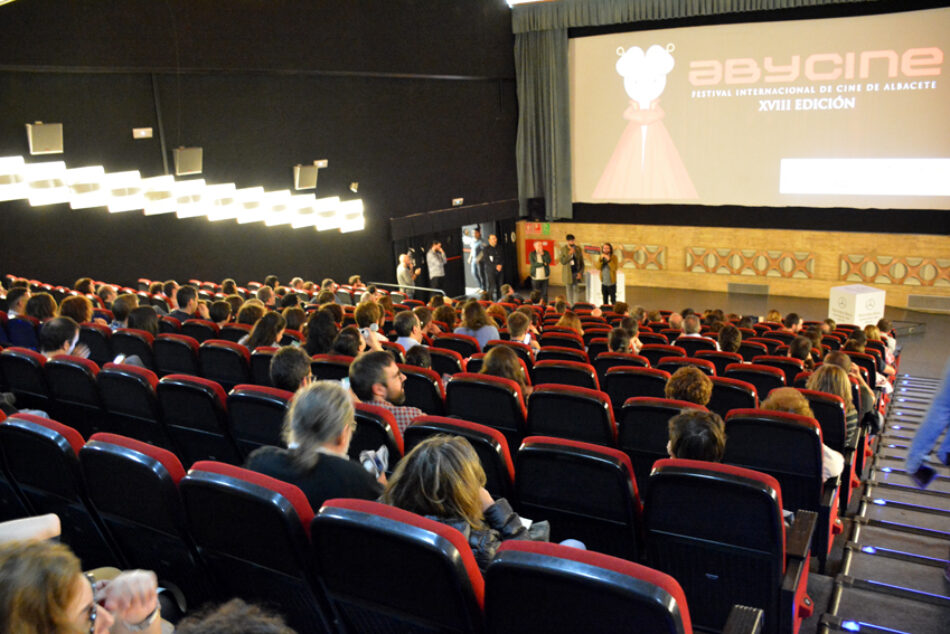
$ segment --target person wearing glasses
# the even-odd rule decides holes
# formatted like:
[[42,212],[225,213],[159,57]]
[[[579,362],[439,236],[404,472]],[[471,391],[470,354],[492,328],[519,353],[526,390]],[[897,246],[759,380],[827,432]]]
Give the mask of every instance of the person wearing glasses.
[[328,498],[354,498],[374,500],[381,494],[385,475],[380,475],[380,482],[358,463],[348,458],[349,445],[356,428],[355,411],[350,394],[336,381],[317,381],[299,389],[290,403],[283,427],[283,438],[288,448],[264,446],[253,451],[247,458],[245,468],[291,483],[302,490],[314,509],[319,509]]
[[73,632],[94,634],[139,632],[149,634],[162,632],[156,575],[150,571],[138,570],[123,572],[109,581],[98,581],[81,572],[79,559],[63,544],[45,541],[13,541],[0,546],[0,632]]

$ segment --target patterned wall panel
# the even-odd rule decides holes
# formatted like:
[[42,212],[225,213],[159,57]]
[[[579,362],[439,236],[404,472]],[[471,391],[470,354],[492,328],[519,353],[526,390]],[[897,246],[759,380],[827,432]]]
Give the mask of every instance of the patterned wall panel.
[[[614,244],[614,251],[618,258],[621,268],[658,271],[667,270],[667,247],[655,245],[619,244]],[[585,244],[581,246],[587,258],[588,265],[596,261],[600,254],[601,245]]]
[[868,283],[929,287],[950,287],[950,258],[936,258],[904,256],[877,256],[858,254],[840,255],[839,266],[839,275],[841,280]]
[[764,250],[693,247],[686,247],[686,269],[690,272],[726,275],[736,275],[806,279],[814,279],[815,259],[813,253]]

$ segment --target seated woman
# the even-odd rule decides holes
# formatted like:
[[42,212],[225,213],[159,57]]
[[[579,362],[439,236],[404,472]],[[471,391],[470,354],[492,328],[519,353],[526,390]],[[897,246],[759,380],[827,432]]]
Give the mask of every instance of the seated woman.
[[462,315],[463,319],[462,324],[454,329],[454,333],[474,337],[482,350],[488,341],[499,339],[499,333],[495,324],[488,316],[483,306],[476,301],[471,300],[464,306]]
[[246,337],[246,341],[243,337],[241,343],[252,351],[258,347],[278,346],[284,333],[286,326],[286,322],[284,318],[280,313],[274,312],[269,312],[262,317],[257,322],[250,333]]
[[513,380],[521,387],[522,393],[526,399],[534,389],[528,383],[521,360],[511,347],[498,345],[490,350],[484,357],[480,373]]
[[383,488],[362,466],[348,458],[347,453],[356,425],[354,409],[350,395],[337,381],[317,381],[297,391],[291,403],[284,423],[283,437],[288,449],[271,446],[259,447],[248,456],[245,467],[298,486],[305,494],[313,508],[317,509],[328,499],[341,497],[376,500]]
[[667,452],[671,458],[717,462],[721,462],[724,452],[726,439],[724,423],[718,414],[699,410],[685,409],[669,420],[669,439],[667,447]]
[[485,569],[504,540],[512,539],[548,541],[550,529],[547,522],[534,522],[528,530],[504,498],[494,500],[484,487],[487,479],[478,457],[470,443],[464,437],[439,435],[424,440],[400,461],[380,500],[385,503],[436,520],[460,531],[466,538],[481,569]]
[[25,314],[40,321],[44,321],[55,316],[57,311],[57,306],[55,301],[51,294],[43,292],[32,294],[26,304]]
[[[785,387],[772,390],[766,400],[761,403],[760,408],[766,410],[786,412],[814,418],[814,415],[806,398],[796,388]],[[842,473],[844,465],[844,458],[840,453],[822,444],[822,479],[827,480],[838,476]]]
[[304,334],[306,338],[304,348],[309,355],[328,353],[339,330],[333,315],[330,311],[318,310],[311,313],[303,329]]
[[44,541],[14,541],[0,546],[0,631],[12,633],[31,632],[89,632],[93,634],[140,632],[156,634],[162,631],[156,577],[153,572],[141,570],[124,572],[109,581],[95,581],[81,572],[79,559],[63,544]]
[[[852,387],[847,371],[826,358],[825,362],[813,373],[809,377],[806,384],[806,389],[822,392],[840,397],[844,401],[846,420],[846,445],[852,447],[856,446],[858,433],[858,413],[852,398]],[[848,361],[847,356],[842,353],[837,353],[836,358],[844,357],[844,361]]]
[[132,329],[138,329],[148,332],[154,336],[159,335],[159,317],[155,308],[151,306],[140,306],[130,311],[128,319],[128,327]]
[[70,317],[79,324],[92,322],[107,326],[109,325],[105,319],[99,318],[93,319],[94,312],[91,301],[86,297],[82,295],[65,297],[60,304],[58,316]]
[[584,333],[582,323],[579,317],[572,310],[566,310],[558,321],[554,326],[568,328],[572,330],[581,337]]
[[665,391],[666,398],[680,400],[706,406],[711,399],[713,387],[711,379],[699,369],[691,366],[685,366],[678,368],[666,382]]

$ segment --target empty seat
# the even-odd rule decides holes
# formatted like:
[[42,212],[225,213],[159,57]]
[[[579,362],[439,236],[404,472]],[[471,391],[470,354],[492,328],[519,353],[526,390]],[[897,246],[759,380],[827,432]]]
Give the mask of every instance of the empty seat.
[[[843,529],[837,518],[838,510],[839,479],[836,477],[825,482],[822,476],[822,442],[820,426],[813,418],[782,412],[759,410],[732,410],[726,418],[726,435],[728,439],[723,462],[767,473],[780,482],[785,509],[793,512],[802,509],[817,513],[818,519],[811,551],[818,558],[822,572],[835,535]],[[781,451],[775,451],[775,447],[781,447]]]
[[660,358],[654,367],[660,370],[664,370],[673,374],[680,368],[685,366],[694,367],[700,370],[706,375],[711,376],[716,375],[716,367],[711,361],[703,359],[690,357],[677,357],[666,357]]
[[152,348],[154,337],[151,333],[142,330],[127,328],[121,328],[113,333],[111,339],[112,350],[114,355],[123,355],[127,357],[138,356],[144,366],[151,370],[155,370],[155,365]]
[[96,380],[100,368],[91,360],[73,356],[60,355],[46,362],[44,369],[51,399],[50,414],[57,420],[63,421],[79,431],[85,438],[99,429],[103,415],[101,401]]
[[754,385],[758,394],[765,399],[772,389],[785,386],[785,372],[775,367],[753,364],[742,363],[728,365],[725,373],[726,377],[745,381]]
[[351,459],[358,461],[360,452],[364,450],[376,450],[385,445],[389,453],[389,473],[404,454],[404,446],[402,436],[394,414],[385,408],[365,403],[355,403],[355,416],[357,427],[352,436],[349,448],[349,455]]
[[804,362],[799,359],[786,356],[763,355],[752,358],[752,364],[771,366],[782,370],[785,374],[785,384],[791,386],[798,373],[804,371]]
[[649,367],[649,361],[644,357],[632,353],[614,352],[600,352],[593,360],[593,365],[597,371],[599,383],[603,389],[606,385],[606,373],[611,367],[622,366],[632,366]]
[[588,356],[592,359],[596,359],[598,355],[608,351],[609,350],[607,337],[603,336],[594,337],[587,341],[587,332],[585,332],[585,340],[587,343],[587,348]]
[[553,360],[572,361],[582,363],[590,363],[590,359],[585,350],[551,345],[540,349],[536,355],[536,362],[547,360]]
[[640,330],[638,337],[643,344],[666,345],[670,344],[667,336],[658,332],[652,332]]
[[89,359],[97,363],[100,367],[107,363],[112,361],[115,355],[112,353],[111,342],[112,331],[106,326],[94,323],[84,323],[80,325],[80,335],[79,342],[87,346],[90,351]]
[[585,345],[582,337],[575,333],[551,331],[551,329],[546,329],[540,338],[540,344],[542,348],[553,346],[555,347],[570,348],[585,351]]
[[188,335],[168,333],[170,334],[159,334],[153,342],[153,350],[156,372],[161,375],[180,373],[194,375],[199,375],[198,359],[199,341]]
[[619,450],[587,443],[551,437],[529,436],[523,442],[516,455],[516,486],[519,512],[535,521],[550,520],[552,542],[574,537],[583,542],[588,549],[632,560],[638,559],[642,546],[641,505],[629,458]]
[[270,375],[270,364],[272,359],[278,348],[273,346],[256,347],[251,353],[250,360],[250,370],[252,382],[259,385],[268,386],[272,386]]
[[260,446],[267,445],[283,447],[282,432],[284,417],[294,393],[269,387],[246,384],[239,384],[231,390],[227,398],[228,423],[230,433],[244,457]]
[[563,385],[570,385],[599,391],[600,387],[596,371],[592,365],[573,361],[543,360],[536,363],[531,374],[533,384],[537,385],[548,383]]
[[705,407],[690,402],[673,399],[649,397],[636,397],[627,400],[623,406],[618,423],[618,442],[620,449],[630,456],[638,483],[641,489],[645,489],[649,474],[656,460],[668,457],[669,427],[669,420],[685,409],[708,411]]
[[[10,475],[6,465],[2,450],[0,450],[0,522],[22,518],[34,514],[25,498]],[[0,410],[0,424],[6,419],[6,415]]]
[[49,390],[44,370],[46,357],[34,350],[27,348],[16,346],[0,351],[0,372],[3,376],[3,384],[16,396],[16,406],[20,409],[32,409],[47,411],[50,405]]
[[724,374],[726,366],[732,363],[741,363],[743,360],[742,356],[738,353],[713,350],[700,350],[695,353],[696,358],[707,360],[712,362],[716,369],[716,374],[720,375]]
[[470,442],[479,458],[486,475],[486,488],[493,498],[503,497],[514,503],[514,465],[507,441],[502,433],[494,428],[460,419],[429,415],[417,417],[404,433],[405,448],[406,454],[425,439],[440,434],[463,436]]
[[786,533],[782,512],[782,491],[777,481],[769,475],[728,465],[699,461],[664,459],[655,464],[645,496],[646,564],[675,578],[682,587],[689,605],[691,621],[697,629],[721,631],[732,605],[738,604],[763,609],[765,618],[763,631],[772,634],[797,632],[803,619],[811,614],[812,604],[806,593],[809,567],[808,547],[816,516],[808,512],[797,513],[794,524]]
[[686,634],[692,632],[689,612],[684,594],[678,583],[670,576],[630,561],[598,553],[550,543],[510,540],[502,544],[485,573],[486,585],[485,609],[488,631],[495,633],[552,632],[609,632],[636,631],[657,634]]
[[[180,333],[182,324],[181,321],[168,315],[160,315],[158,325],[160,334],[175,334]],[[112,318],[107,321],[111,322]]]
[[515,381],[493,376],[463,372],[455,375],[446,387],[446,411],[448,415],[483,424],[497,429],[504,434],[510,446],[517,446],[524,435],[525,422],[527,414],[521,389]]
[[478,341],[473,337],[465,335],[450,333],[441,333],[433,337],[433,347],[453,350],[459,353],[463,358],[467,358],[473,354],[481,351]]
[[[842,454],[845,464],[841,479],[840,500],[840,509],[842,513],[847,510],[854,488],[861,484],[856,474],[856,462],[855,457],[856,447],[847,443],[845,403],[841,397],[819,391],[804,389],[798,389],[808,399],[810,407],[821,428],[822,439],[824,444]],[[857,444],[857,439],[853,439],[853,444]]]
[[757,408],[759,403],[757,390],[753,384],[740,380],[727,377],[710,377],[713,383],[713,387],[710,400],[707,404],[708,409],[718,414],[724,419],[730,410],[740,408]]
[[540,435],[571,439],[608,446],[616,446],[617,431],[612,407],[608,396],[600,391],[572,386],[545,384],[535,388],[528,399],[528,412],[526,433],[530,435]]
[[224,389],[229,390],[238,384],[250,383],[250,352],[245,346],[229,341],[217,339],[210,339],[201,344],[199,348],[199,376],[218,382]]
[[348,377],[349,373],[349,367],[354,358],[345,355],[327,354],[317,354],[312,356],[311,367],[311,371],[315,377],[321,380],[339,380]]
[[85,442],[75,429],[43,417],[20,413],[9,417],[0,424],[0,449],[10,477],[35,514],[55,513],[60,519],[62,532],[60,538],[81,558],[84,568],[123,564],[123,560],[89,501],[79,466],[78,453]]
[[440,375],[432,370],[403,364],[399,364],[399,368],[406,378],[404,383],[405,397],[405,405],[417,407],[428,415],[443,415],[445,411],[445,398],[444,387]]
[[316,571],[341,622],[341,630],[349,632],[483,632],[482,610],[484,591],[484,583],[473,554],[464,536],[458,531],[446,525],[388,505],[362,500],[339,499],[328,501],[314,518],[312,536]]
[[79,461],[90,499],[110,533],[131,567],[155,571],[161,587],[172,584],[183,592],[189,605],[200,605],[212,598],[209,579],[198,559],[186,525],[184,511],[177,486],[186,473],[177,457],[166,450],[132,439],[108,433],[99,433],[92,436],[79,452]]
[[639,354],[650,361],[651,367],[655,367],[661,358],[675,356],[686,357],[687,355],[685,350],[679,346],[655,344],[644,344],[641,348]]
[[534,352],[530,345],[524,343],[498,339],[500,340],[491,340],[487,342],[484,348],[484,352],[486,353],[496,346],[503,345],[510,348],[515,351],[525,364],[529,370],[533,367],[535,359]]
[[39,351],[38,330],[40,326],[40,321],[33,317],[25,315],[21,315],[8,320],[6,324],[6,329],[7,335],[12,346],[25,348],[36,351]]
[[102,429],[157,445],[174,451],[174,446],[162,423],[156,392],[158,378],[153,371],[135,366],[109,363],[104,366],[97,376],[97,383],[105,415]]
[[200,460],[212,460],[240,465],[242,458],[227,428],[227,395],[223,388],[215,382],[200,377],[178,374],[164,376],[155,390],[162,410],[162,420],[167,432],[178,450],[184,464],[189,465]]
[[620,411],[627,399],[640,396],[657,397],[665,397],[665,384],[670,377],[670,372],[649,368],[630,366],[618,366],[610,368],[607,372],[605,390],[610,399],[615,411]]
[[285,616],[289,625],[300,633],[330,631],[325,605],[310,567],[311,555],[308,534],[313,512],[303,492],[295,486],[255,472],[222,463],[203,461],[196,463],[179,485],[189,524],[200,555],[217,581],[216,591],[219,597],[237,597],[275,609]]
[[709,337],[679,336],[672,344],[682,348],[686,351],[687,356],[693,357],[697,351],[704,350],[718,350],[718,345],[715,339]]
[[766,347],[768,355],[774,355],[777,349],[785,343],[782,340],[777,338],[773,338],[770,333],[767,337],[754,337],[744,340],[750,343],[756,343],[764,345]]
[[219,338],[219,326],[214,322],[209,320],[199,319],[187,319],[181,324],[180,333],[193,338],[200,344],[209,339],[215,339]]
[[765,344],[746,340],[743,340],[739,346],[738,352],[744,361],[749,362],[756,356],[769,354],[769,349]]
[[454,350],[432,346],[429,349],[432,362],[432,369],[441,375],[451,375],[465,371],[466,367],[465,359],[461,354]]

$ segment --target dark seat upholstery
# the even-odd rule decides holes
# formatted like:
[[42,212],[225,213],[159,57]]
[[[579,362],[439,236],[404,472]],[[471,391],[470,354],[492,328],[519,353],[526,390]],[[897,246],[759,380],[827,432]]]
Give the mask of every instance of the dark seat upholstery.
[[185,522],[184,511],[177,486],[186,472],[175,455],[168,451],[136,440],[108,433],[99,433],[92,436],[79,452],[79,461],[90,499],[131,567],[155,571],[161,587],[172,584],[183,592],[189,605],[199,605],[211,599],[210,579],[200,563]]
[[443,415],[445,411],[445,392],[441,377],[438,373],[432,370],[403,364],[399,364],[399,369],[405,374],[406,380],[404,384],[405,396],[405,405],[416,407],[428,414],[435,415]]
[[687,356],[685,349],[675,345],[649,344],[644,344],[640,350],[639,354],[649,360],[651,367],[655,367],[661,358],[674,356],[685,357]]
[[788,387],[792,385],[797,374],[805,370],[804,363],[802,360],[786,356],[760,355],[752,359],[753,364],[770,366],[782,370],[785,374],[785,383]]
[[250,352],[245,346],[229,341],[218,339],[211,339],[202,343],[199,348],[199,373],[202,377],[219,383],[224,389],[229,390],[236,385],[250,382]]
[[112,331],[106,326],[94,323],[84,323],[80,325],[80,342],[88,347],[90,351],[89,359],[97,363],[100,367],[113,360],[115,356],[112,352],[111,343],[111,339]]
[[581,540],[588,549],[632,560],[639,558],[642,545],[641,505],[629,458],[619,450],[587,443],[551,437],[529,436],[523,442],[516,455],[516,486],[519,512],[533,520],[549,520],[551,525],[551,541],[555,542],[570,538]]
[[525,364],[529,370],[533,367],[535,359],[534,351],[530,345],[524,343],[498,339],[500,340],[491,340],[486,343],[483,351],[486,353],[496,346],[503,345],[508,347],[515,351]]
[[156,369],[153,353],[153,347],[154,336],[150,333],[143,330],[128,328],[122,328],[117,330],[112,334],[111,343],[113,354],[117,356],[121,354],[130,357],[134,355],[139,357],[145,367],[153,371]]
[[665,385],[670,377],[670,373],[662,370],[630,366],[618,366],[610,368],[607,372],[605,389],[615,410],[620,410],[627,399],[640,396],[665,397]]
[[161,407],[163,423],[174,444],[178,449],[183,463],[189,465],[200,460],[212,460],[240,465],[242,458],[227,428],[227,394],[219,384],[201,377],[179,374],[171,374],[162,378],[155,390]]
[[349,367],[354,358],[345,355],[325,354],[317,354],[312,356],[311,366],[311,370],[315,377],[321,380],[339,380],[348,376],[349,372]]
[[158,378],[154,372],[133,365],[108,363],[104,366],[97,376],[97,383],[102,404],[106,414],[102,428],[107,431],[147,442],[174,451],[175,448],[162,423],[156,393]]
[[441,375],[452,375],[466,370],[465,358],[461,354],[453,350],[433,346],[429,348],[432,362],[432,370]]
[[593,360],[593,365],[597,371],[599,383],[603,390],[606,386],[606,376],[607,372],[611,367],[620,366],[632,366],[649,367],[649,360],[644,357],[632,353],[612,352],[600,352]]
[[16,346],[0,351],[0,372],[3,376],[3,384],[16,396],[16,406],[21,409],[35,409],[47,412],[50,404],[49,389],[44,371],[46,357],[36,351],[22,347]]
[[36,351],[39,351],[38,332],[40,327],[40,323],[38,319],[25,315],[21,315],[7,321],[6,326],[6,330],[8,338],[12,346],[25,348]]
[[683,348],[686,352],[686,356],[694,357],[696,352],[702,350],[717,350],[718,348],[716,340],[709,337],[680,336],[672,342],[672,345]]
[[218,332],[217,338],[236,343],[240,341],[244,337],[250,334],[252,328],[249,324],[231,323],[220,328]]
[[684,592],[672,577],[633,562],[603,554],[550,543],[510,540],[502,545],[485,573],[486,583],[485,611],[488,631],[501,634],[520,634],[524,632],[619,632],[632,630],[661,634],[686,634],[693,632]]
[[708,376],[712,376],[716,374],[716,367],[711,361],[703,359],[691,357],[666,357],[660,358],[655,365],[656,369],[667,371],[671,374],[675,373],[678,369],[685,366],[694,367],[700,370]]
[[463,358],[467,358],[473,354],[481,351],[478,341],[473,337],[465,335],[450,333],[442,333],[433,337],[433,347],[453,350],[459,353]]
[[312,554],[308,537],[313,512],[305,495],[295,486],[255,472],[218,462],[202,461],[195,464],[179,485],[189,524],[200,555],[217,581],[217,594],[221,597],[236,597],[276,608],[285,616],[289,625],[301,633],[330,631],[326,604],[310,566]]
[[786,385],[784,371],[774,367],[755,364],[742,363],[728,365],[725,373],[726,377],[745,381],[754,385],[760,398],[765,399],[771,390]]
[[60,537],[80,558],[85,569],[108,565],[124,565],[124,561],[87,496],[85,484],[80,472],[78,453],[85,442],[75,429],[43,417],[20,413],[9,417],[0,426],[0,449],[11,479],[36,514],[55,513],[60,519],[62,532]]
[[528,399],[527,434],[567,438],[612,447],[616,446],[617,431],[612,407],[608,395],[597,390],[565,385],[544,384],[536,387]]
[[584,350],[580,349],[558,346],[549,345],[540,349],[535,356],[536,362],[547,360],[556,360],[571,361],[583,363],[590,363],[590,358]]
[[84,437],[88,437],[98,430],[104,415],[96,380],[100,368],[91,360],[69,355],[60,355],[46,362],[44,369],[51,399],[51,415],[57,420],[63,421],[79,431]]
[[405,449],[406,453],[427,438],[440,434],[463,436],[471,443],[480,460],[487,479],[485,487],[494,498],[503,497],[515,504],[514,489],[514,465],[507,441],[502,433],[494,428],[460,419],[426,415],[416,418],[404,433]]
[[245,459],[255,449],[264,445],[283,447],[282,432],[284,418],[293,393],[279,389],[249,384],[239,384],[232,389],[227,397],[228,427],[231,435]]
[[668,457],[667,445],[669,440],[669,419],[686,409],[707,411],[705,407],[690,402],[673,399],[650,397],[635,397],[627,400],[622,408],[618,424],[619,446],[631,459],[638,484],[642,490],[646,487],[649,474],[656,460]]
[[170,334],[158,334],[153,343],[153,352],[155,360],[156,373],[161,376],[178,373],[199,375],[198,359],[199,341],[188,335],[168,333]]
[[359,452],[366,450],[375,450],[382,446],[386,446],[389,452],[389,473],[404,454],[403,438],[393,413],[384,408],[366,403],[355,403],[355,415],[357,427],[352,437],[349,448],[349,455],[351,459],[359,461]]
[[316,570],[340,619],[343,630],[349,632],[483,632],[484,583],[471,549],[461,533],[443,524],[391,506],[364,500],[338,499],[327,501],[314,519],[312,533]]
[[510,446],[518,446],[524,434],[527,413],[521,388],[515,381],[493,376],[469,373],[460,373],[455,375],[446,387],[446,411],[448,415],[483,424],[499,430],[504,434]]
[[739,346],[738,352],[741,356],[743,361],[750,362],[756,356],[769,354],[769,349],[765,344],[747,340],[743,340]]
[[646,564],[676,578],[682,587],[689,605],[692,622],[697,629],[721,631],[732,605],[738,604],[763,609],[765,616],[763,632],[772,634],[797,632],[802,620],[811,613],[811,602],[806,593],[809,567],[808,546],[816,517],[808,511],[796,513],[795,522],[786,534],[782,513],[782,492],[777,481],[769,475],[733,466],[701,461],[663,459],[655,465],[645,494]]
[[188,319],[183,322],[180,329],[180,334],[192,337],[200,344],[209,339],[215,339],[219,338],[219,329],[216,323],[210,320],[198,319]]
[[759,403],[757,390],[754,385],[746,381],[725,377],[718,376],[711,377],[713,388],[710,400],[707,404],[708,409],[718,414],[724,419],[730,410],[740,408],[757,408]]
[[592,365],[573,361],[543,360],[536,363],[531,373],[532,383],[536,385],[547,383],[562,385],[570,385],[599,391],[600,386],[596,371]]
[[540,338],[540,344],[542,348],[551,347],[573,348],[581,351],[585,351],[585,345],[582,337],[574,333],[550,331],[552,330],[547,328]]
[[253,383],[264,386],[273,386],[270,377],[270,364],[272,359],[278,348],[273,346],[256,347],[251,353],[250,360],[250,367],[251,379]]
[[714,350],[698,350],[695,355],[696,358],[711,361],[714,365],[716,369],[716,374],[720,375],[724,374],[726,366],[732,363],[740,363],[744,360],[739,353],[718,351]]

